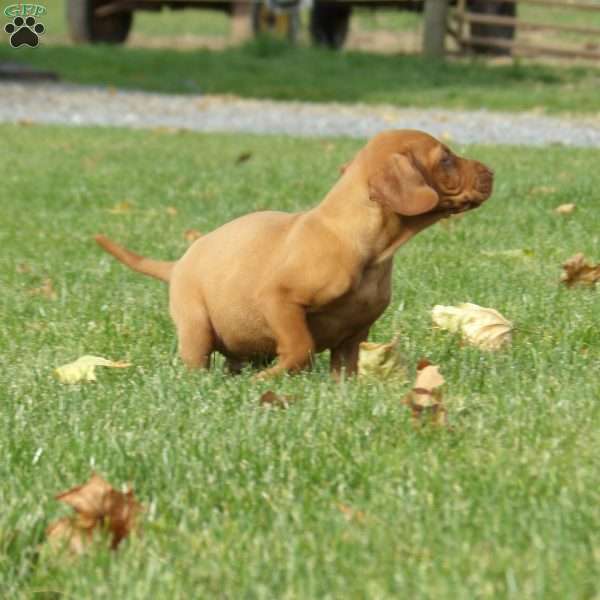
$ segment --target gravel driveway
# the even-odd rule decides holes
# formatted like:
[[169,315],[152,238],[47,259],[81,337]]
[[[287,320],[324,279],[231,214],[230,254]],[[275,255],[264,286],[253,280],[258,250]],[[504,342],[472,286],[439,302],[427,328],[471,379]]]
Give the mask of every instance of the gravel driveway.
[[582,118],[550,117],[532,113],[517,114],[480,111],[401,108],[382,106],[323,104],[242,99],[230,97],[191,95],[172,95],[50,83],[0,83],[0,122],[28,122],[149,128],[166,127],[208,132],[240,132],[266,134],[276,133],[310,137],[327,136],[369,137],[380,130],[388,128],[412,128],[425,130],[436,136],[458,143],[474,143],[536,145],[557,143],[569,146],[600,147],[600,118]]

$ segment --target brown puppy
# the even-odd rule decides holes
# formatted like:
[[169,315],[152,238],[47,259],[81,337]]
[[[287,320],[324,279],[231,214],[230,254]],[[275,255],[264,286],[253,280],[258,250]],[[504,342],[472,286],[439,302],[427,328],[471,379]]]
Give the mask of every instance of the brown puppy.
[[314,353],[331,350],[331,370],[337,377],[344,368],[347,374],[356,373],[359,343],[367,338],[369,329],[390,303],[392,263],[394,251],[420,231],[448,215],[477,207],[491,195],[493,172],[481,163],[458,157],[432,136],[413,130],[386,131],[374,137],[345,168],[342,176],[318,206],[305,212],[293,214],[273,211],[256,212],[239,218],[198,239],[177,262],[163,262],[140,257],[100,235],[95,238],[103,248],[134,270],[170,282],[170,312],[177,329],[180,357],[191,368],[207,367],[211,353],[217,350],[227,357],[232,370],[245,363],[278,357],[276,364],[258,374],[262,377],[306,367]]

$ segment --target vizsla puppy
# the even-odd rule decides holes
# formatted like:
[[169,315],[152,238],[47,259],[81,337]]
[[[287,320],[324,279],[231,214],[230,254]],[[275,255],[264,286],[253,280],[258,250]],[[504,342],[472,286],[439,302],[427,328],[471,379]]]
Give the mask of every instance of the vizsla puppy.
[[177,262],[166,262],[140,257],[100,235],[95,238],[103,248],[132,269],[170,283],[170,312],[177,330],[181,359],[191,368],[207,368],[211,353],[217,351],[226,356],[233,371],[245,363],[277,358],[277,363],[258,374],[260,378],[306,367],[314,353],[330,349],[333,375],[356,373],[359,343],[367,338],[369,329],[390,303],[393,256],[397,249],[419,232],[448,215],[476,208],[491,195],[493,172],[480,162],[457,157],[443,144],[427,134],[412,130],[394,130],[377,134],[344,169],[343,174],[318,206],[297,214],[272,211],[257,212],[239,218],[198,239]]

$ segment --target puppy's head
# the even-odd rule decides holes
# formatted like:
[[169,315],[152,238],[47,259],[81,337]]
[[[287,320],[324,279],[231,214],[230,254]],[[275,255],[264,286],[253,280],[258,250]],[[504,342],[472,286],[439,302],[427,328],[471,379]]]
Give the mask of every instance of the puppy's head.
[[361,168],[368,183],[370,197],[394,212],[404,216],[413,216],[431,212],[458,213],[479,207],[492,194],[493,172],[482,163],[457,156],[444,144],[425,133],[412,130],[395,130],[381,133],[373,138],[357,156],[351,165]]

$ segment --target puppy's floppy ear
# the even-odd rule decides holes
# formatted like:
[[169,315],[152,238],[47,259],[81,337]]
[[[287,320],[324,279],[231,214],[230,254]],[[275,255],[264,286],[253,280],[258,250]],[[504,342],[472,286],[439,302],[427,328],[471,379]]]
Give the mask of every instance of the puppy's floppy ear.
[[439,203],[439,197],[436,191],[427,185],[420,172],[413,164],[411,159],[405,155],[396,153],[387,158],[384,164],[369,180],[369,194],[371,199],[380,203],[397,213],[404,216],[412,216],[422,214],[430,211]]

